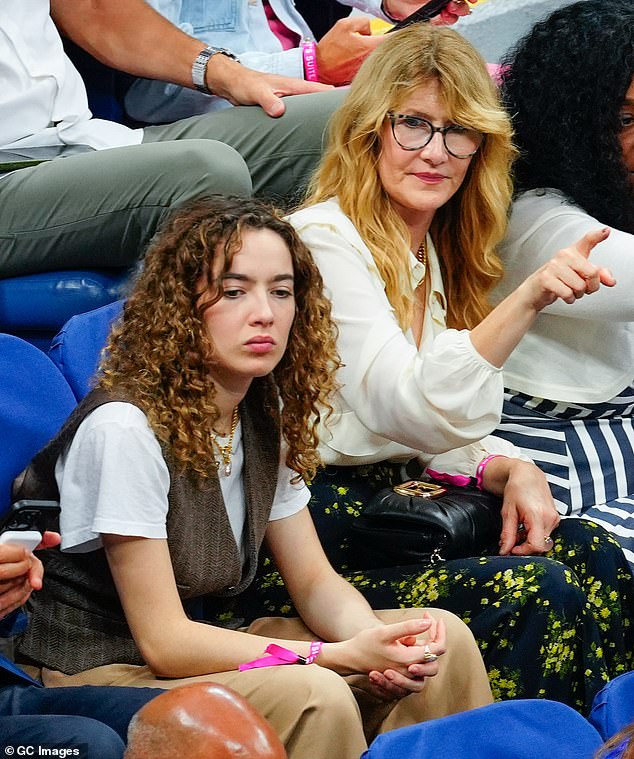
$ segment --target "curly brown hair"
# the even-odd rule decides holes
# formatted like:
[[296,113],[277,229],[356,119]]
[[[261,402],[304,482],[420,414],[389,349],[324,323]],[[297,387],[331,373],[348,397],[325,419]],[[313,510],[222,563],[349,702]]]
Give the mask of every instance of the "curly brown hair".
[[[320,464],[316,427],[322,414],[331,410],[327,399],[336,387],[334,377],[339,364],[336,348],[336,329],[332,321],[330,302],[324,295],[322,278],[308,250],[294,230],[273,208],[257,200],[214,196],[183,205],[167,221],[148,247],[143,267],[124,306],[122,317],[113,327],[100,366],[99,388],[120,391],[143,410],[159,442],[168,446],[181,469],[203,478],[209,476],[209,462],[215,460],[211,432],[220,415],[214,400],[216,389],[208,371],[214,357],[214,344],[204,325],[203,313],[222,297],[221,278],[230,268],[233,257],[240,248],[244,230],[268,229],[282,237],[292,257],[296,311],[285,354],[270,376],[253,380],[264,384],[267,401],[262,411],[280,426],[288,447],[286,465],[308,480]],[[214,260],[222,255],[222,269],[214,279]],[[215,293],[212,298],[200,298],[204,291]]]

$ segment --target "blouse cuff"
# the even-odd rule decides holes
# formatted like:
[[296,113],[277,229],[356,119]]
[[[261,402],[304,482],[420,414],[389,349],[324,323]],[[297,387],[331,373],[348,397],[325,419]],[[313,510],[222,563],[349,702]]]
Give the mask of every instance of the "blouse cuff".
[[433,457],[426,465],[426,472],[435,479],[448,478],[443,480],[457,485],[462,484],[456,478],[463,478],[475,481],[479,464],[489,456],[503,456],[531,462],[530,458],[523,454],[519,448],[508,441],[493,435],[491,435],[476,443],[458,448]]

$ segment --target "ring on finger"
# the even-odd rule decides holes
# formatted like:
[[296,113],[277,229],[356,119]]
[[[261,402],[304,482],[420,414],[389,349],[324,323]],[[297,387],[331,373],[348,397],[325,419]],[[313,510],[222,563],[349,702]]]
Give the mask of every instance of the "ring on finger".
[[553,539],[549,536],[544,536],[544,544],[548,546],[551,546],[553,543]]
[[430,646],[426,643],[423,647],[423,663],[430,663],[436,661],[438,658],[438,656],[432,652]]

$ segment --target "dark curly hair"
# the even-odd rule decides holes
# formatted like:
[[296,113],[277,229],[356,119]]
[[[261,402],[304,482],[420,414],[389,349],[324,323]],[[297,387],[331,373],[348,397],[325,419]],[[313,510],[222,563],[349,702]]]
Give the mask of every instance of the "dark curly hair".
[[[216,390],[208,371],[214,360],[214,344],[204,325],[204,311],[222,298],[221,276],[228,271],[245,231],[267,229],[282,237],[292,256],[294,278],[295,316],[285,353],[270,376],[252,380],[262,385],[267,402],[261,413],[269,413],[272,423],[278,423],[281,398],[281,432],[288,444],[287,465],[306,478],[312,477],[319,462],[316,428],[320,415],[330,408],[327,397],[335,390],[335,374],[339,366],[336,350],[336,329],[331,319],[330,301],[324,296],[322,278],[307,248],[289,223],[261,201],[216,196],[184,205],[171,216],[148,247],[143,268],[124,307],[122,318],[114,327],[102,359],[98,387],[121,391],[143,410],[157,438],[170,449],[181,468],[203,479],[209,472],[209,462],[214,460],[211,431],[220,414],[214,400]],[[214,279],[214,260],[220,256],[223,268]],[[200,297],[207,290],[216,294],[211,298]]]
[[503,76],[502,98],[512,117],[520,156],[515,167],[516,192],[539,188],[556,188],[599,221],[630,233],[634,232],[634,199],[618,139],[620,110],[634,75],[634,4],[629,0],[581,0],[558,10],[536,25],[503,60],[506,70]]

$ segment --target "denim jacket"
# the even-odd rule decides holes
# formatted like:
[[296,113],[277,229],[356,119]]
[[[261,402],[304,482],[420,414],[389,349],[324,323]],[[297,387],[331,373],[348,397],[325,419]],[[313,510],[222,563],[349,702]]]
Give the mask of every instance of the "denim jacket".
[[[280,42],[269,27],[261,0],[146,0],[150,5],[184,31],[206,44],[231,50],[245,67],[263,72],[298,78],[304,78],[302,49],[283,50]],[[149,123],[165,123],[230,106],[226,100],[168,83],[138,79],[127,92],[125,104],[128,114],[136,120]],[[311,31],[291,0],[269,0],[272,9],[285,26],[302,38],[313,38]],[[343,4],[380,16],[381,0],[338,0]]]

